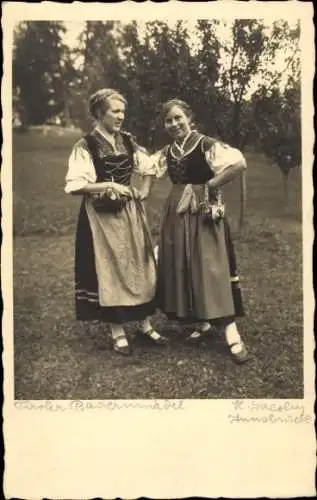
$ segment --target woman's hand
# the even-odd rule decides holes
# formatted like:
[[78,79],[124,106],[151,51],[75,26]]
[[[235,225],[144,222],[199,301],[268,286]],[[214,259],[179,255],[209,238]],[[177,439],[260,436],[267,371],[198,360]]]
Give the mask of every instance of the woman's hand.
[[147,189],[142,188],[138,189],[134,186],[132,188],[134,197],[138,200],[143,201],[149,196],[149,190]]
[[140,201],[143,201],[147,199],[149,195],[149,193],[141,190],[140,189],[139,196]]
[[135,198],[140,200],[143,201],[148,197],[151,191],[153,180],[153,176],[148,175],[143,177],[141,185],[138,189],[134,186],[132,187]]
[[115,194],[119,196],[131,196],[131,192],[130,187],[122,185],[118,183],[114,182],[110,182],[108,187],[109,187],[111,191]]
[[131,196],[130,187],[122,185],[118,183],[109,181],[103,182],[89,183],[81,190],[77,192],[80,194],[88,193],[90,195],[101,195],[106,194],[111,195],[113,193],[114,197],[127,196]]
[[143,201],[147,198],[148,198],[149,194],[149,191],[145,190],[143,190],[141,189],[139,193],[139,198],[142,202]]

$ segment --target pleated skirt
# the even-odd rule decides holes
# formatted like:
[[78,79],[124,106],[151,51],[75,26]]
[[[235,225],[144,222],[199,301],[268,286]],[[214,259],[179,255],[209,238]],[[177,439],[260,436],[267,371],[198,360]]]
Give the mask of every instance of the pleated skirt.
[[[208,222],[204,221],[200,212],[193,214],[189,212],[178,216],[176,209],[184,188],[180,185],[174,185],[164,207],[158,254],[158,273],[156,299],[157,306],[171,319],[190,322],[208,321],[212,323],[223,323],[232,321],[235,317],[244,316],[244,310],[234,249],[228,222],[226,218],[216,222]],[[202,201],[204,194],[203,186],[195,186],[195,191],[199,201]]]
[[143,205],[132,200],[128,202],[121,212],[116,214],[96,212],[89,198],[85,197],[81,204],[76,233],[75,254],[75,293],[76,319],[84,321],[90,321],[97,320],[121,324],[126,322],[141,320],[155,312],[156,269],[150,236]]

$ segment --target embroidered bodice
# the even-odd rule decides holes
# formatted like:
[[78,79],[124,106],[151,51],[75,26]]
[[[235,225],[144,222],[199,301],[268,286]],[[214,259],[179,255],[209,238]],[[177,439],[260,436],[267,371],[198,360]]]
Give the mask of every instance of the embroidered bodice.
[[205,150],[206,146],[205,139],[208,139],[208,147],[210,147],[211,138],[206,138],[202,135],[194,132],[189,139],[187,148],[184,151],[175,144],[168,146],[166,153],[167,169],[169,176],[173,184],[203,184],[205,183],[214,176],[214,174],[206,160]]
[[115,148],[103,137],[101,137],[98,133],[94,132],[84,137],[92,157],[97,177],[96,182],[112,181],[125,185],[129,185],[133,169],[133,162],[134,148],[132,140],[128,134],[124,133],[117,134],[115,144]]

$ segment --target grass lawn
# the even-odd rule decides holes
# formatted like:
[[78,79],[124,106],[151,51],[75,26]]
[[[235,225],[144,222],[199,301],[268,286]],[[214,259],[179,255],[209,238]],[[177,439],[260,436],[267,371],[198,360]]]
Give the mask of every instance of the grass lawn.
[[[200,347],[187,347],[183,342],[185,331],[175,323],[171,323],[159,312],[153,319],[154,325],[172,340],[167,348],[153,347],[134,338],[135,324],[130,324],[127,330],[134,347],[133,356],[125,359],[112,351],[109,333],[105,325],[97,323],[86,324],[75,321],[73,288],[74,242],[79,200],[63,193],[68,154],[77,136],[73,131],[60,136],[51,133],[45,136],[37,130],[14,136],[13,169],[14,208],[14,318],[15,398],[20,399],[230,398],[299,398],[303,396],[302,258],[301,217],[301,180],[299,171],[292,171],[289,182],[289,204],[285,206],[281,173],[264,156],[252,152],[246,153],[248,161],[248,204],[245,229],[239,234],[237,230],[239,199],[239,182],[235,181],[225,189],[225,198],[230,216],[247,316],[238,323],[251,352],[250,362],[242,367],[232,363],[222,339],[216,334]],[[158,231],[161,207],[169,189],[169,181],[160,180],[156,184],[147,205],[150,224],[155,238]]]

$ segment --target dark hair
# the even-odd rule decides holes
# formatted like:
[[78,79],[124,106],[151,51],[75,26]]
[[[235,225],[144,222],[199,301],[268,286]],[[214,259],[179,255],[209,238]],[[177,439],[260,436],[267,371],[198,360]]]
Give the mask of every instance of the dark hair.
[[160,113],[161,119],[163,122],[165,118],[165,117],[174,106],[177,106],[182,109],[182,110],[185,114],[190,120],[192,123],[194,119],[194,114],[192,110],[189,105],[185,102],[179,99],[172,99],[167,101],[162,105]]
[[93,118],[98,119],[98,111],[101,111],[102,114],[105,114],[109,108],[109,100],[114,97],[122,102],[127,106],[127,102],[125,98],[121,93],[116,90],[109,88],[104,88],[99,90],[90,96],[89,103],[89,109],[91,114]]

